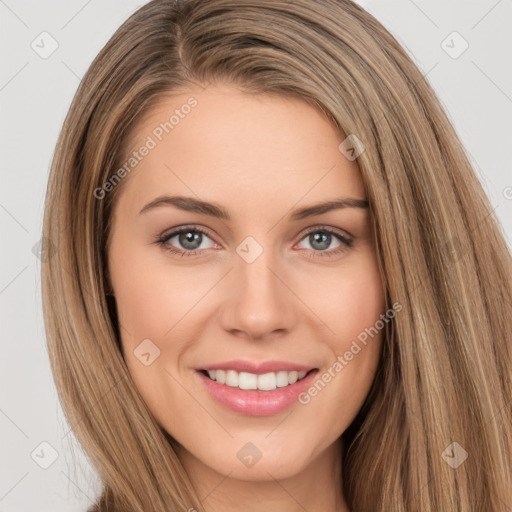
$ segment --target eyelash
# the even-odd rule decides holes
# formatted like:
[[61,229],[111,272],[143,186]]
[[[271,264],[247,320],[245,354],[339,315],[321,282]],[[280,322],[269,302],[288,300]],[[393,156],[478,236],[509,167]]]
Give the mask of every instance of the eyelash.
[[[187,257],[193,257],[206,249],[192,250],[180,250],[168,244],[168,241],[175,236],[185,232],[199,232],[211,238],[211,237],[207,231],[195,225],[188,226],[185,226],[175,230],[168,234],[158,236],[155,243],[174,254]],[[332,228],[320,226],[321,227],[315,227],[309,230],[302,236],[301,241],[309,235],[313,233],[328,233],[335,236],[342,244],[337,248],[326,251],[313,251],[314,255],[313,258],[319,257],[322,258],[333,256],[345,251],[353,246],[353,240],[345,237],[341,235]]]

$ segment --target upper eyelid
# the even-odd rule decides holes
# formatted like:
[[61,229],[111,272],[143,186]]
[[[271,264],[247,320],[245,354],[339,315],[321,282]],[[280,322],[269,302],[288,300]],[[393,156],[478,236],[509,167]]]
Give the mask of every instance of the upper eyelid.
[[[317,225],[306,229],[302,236],[304,237],[310,233],[324,230],[331,233],[336,234],[345,238],[354,239],[355,237],[347,231],[340,228],[331,227],[326,225]],[[340,232],[343,233],[344,234],[340,234]]]
[[[184,231],[198,231],[203,233],[210,237],[215,243],[218,243],[212,235],[209,229],[200,225],[190,224],[192,225],[185,225],[181,227],[172,228],[168,233],[164,232],[158,239],[170,239]],[[301,240],[310,233],[324,230],[345,239],[352,241],[355,237],[345,230],[326,225],[318,224],[310,227],[303,231],[300,240]]]
[[165,231],[157,238],[162,239],[166,239],[171,238],[179,234],[184,231],[196,231],[201,232],[207,235],[212,238],[210,230],[202,226],[196,225],[184,225],[186,226],[173,228]]

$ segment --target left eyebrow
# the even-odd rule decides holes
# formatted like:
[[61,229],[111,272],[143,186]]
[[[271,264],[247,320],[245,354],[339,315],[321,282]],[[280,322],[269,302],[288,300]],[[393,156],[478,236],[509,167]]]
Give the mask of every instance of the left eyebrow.
[[319,215],[328,211],[336,209],[351,208],[356,208],[365,209],[369,207],[369,202],[367,200],[352,198],[342,198],[335,200],[327,201],[296,210],[291,216],[291,220],[300,220],[312,216]]
[[[173,206],[186,211],[190,211],[226,220],[231,220],[230,214],[220,205],[199,200],[195,198],[182,196],[160,196],[147,204],[140,210],[139,215],[151,209],[166,205]],[[295,210],[289,217],[291,221],[295,221],[327,212],[334,209],[353,208],[367,209],[370,203],[364,199],[346,198],[326,201]]]

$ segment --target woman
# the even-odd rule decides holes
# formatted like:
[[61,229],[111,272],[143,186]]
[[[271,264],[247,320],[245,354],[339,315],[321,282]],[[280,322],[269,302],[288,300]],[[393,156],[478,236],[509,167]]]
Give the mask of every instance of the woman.
[[44,236],[58,245],[58,253],[43,266],[44,314],[53,373],[67,419],[102,480],[103,492],[92,510],[197,511],[263,510],[392,511],[499,511],[511,509],[512,387],[511,370],[512,290],[510,254],[496,220],[462,146],[430,86],[394,38],[368,13],[349,1],[185,0],[176,2],[153,0],[131,15],[100,52],[81,83],[62,130],[52,166],[45,211]]

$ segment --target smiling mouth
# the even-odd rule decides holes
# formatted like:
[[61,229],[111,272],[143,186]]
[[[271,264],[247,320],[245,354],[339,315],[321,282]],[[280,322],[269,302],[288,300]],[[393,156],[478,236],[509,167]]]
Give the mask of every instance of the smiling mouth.
[[238,372],[234,370],[197,370],[211,380],[229,387],[245,390],[271,391],[279,388],[283,388],[294,384],[313,372],[319,371],[315,368],[308,371],[287,371],[269,372],[262,374],[255,374],[248,372]]

